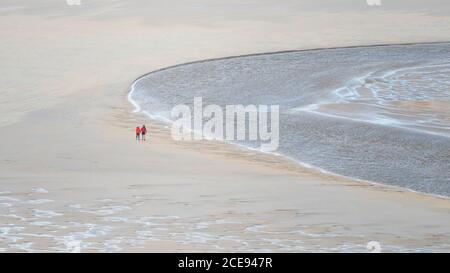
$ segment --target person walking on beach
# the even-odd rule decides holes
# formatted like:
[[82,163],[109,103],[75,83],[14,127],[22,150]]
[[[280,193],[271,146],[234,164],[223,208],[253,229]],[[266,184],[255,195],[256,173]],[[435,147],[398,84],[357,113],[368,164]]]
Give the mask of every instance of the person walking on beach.
[[136,127],[136,140],[140,140],[141,133],[141,129],[138,125],[138,127]]
[[144,124],[140,130],[142,135],[142,140],[145,141],[146,141],[145,135],[146,137],[147,130]]

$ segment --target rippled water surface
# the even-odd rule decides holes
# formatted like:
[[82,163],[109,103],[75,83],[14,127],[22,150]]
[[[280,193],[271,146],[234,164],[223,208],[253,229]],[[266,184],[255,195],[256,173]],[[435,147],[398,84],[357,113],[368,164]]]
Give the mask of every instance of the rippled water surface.
[[[170,109],[179,103],[192,104],[194,97],[202,96],[205,104],[212,103],[220,105],[233,104],[280,104],[280,146],[277,152],[298,161],[330,172],[365,180],[403,187],[422,192],[450,196],[450,44],[424,44],[301,51],[228,58],[182,65],[151,73],[136,81],[131,98],[146,113],[152,117],[170,121]],[[249,147],[258,147],[256,143],[242,142]]]

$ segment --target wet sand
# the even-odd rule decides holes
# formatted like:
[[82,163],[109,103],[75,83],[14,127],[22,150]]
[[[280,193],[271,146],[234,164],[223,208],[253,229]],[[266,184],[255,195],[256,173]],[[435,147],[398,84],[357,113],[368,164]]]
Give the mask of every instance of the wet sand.
[[[53,6],[56,1],[48,1],[49,5],[28,7],[23,9],[4,6],[0,17],[2,42],[1,46],[0,141],[0,251],[233,251],[366,251],[366,243],[373,240],[381,242],[383,251],[450,251],[450,201],[387,187],[377,186],[314,172],[272,157],[241,151],[224,144],[203,142],[189,143],[174,143],[164,127],[132,112],[133,108],[126,99],[130,85],[137,76],[159,68],[185,62],[216,57],[281,50],[380,43],[450,40],[449,21],[446,16],[420,13],[373,14],[375,19],[390,18],[387,23],[410,21],[408,25],[399,25],[398,36],[387,35],[386,27],[364,20],[356,30],[351,22],[363,19],[364,15],[347,16],[336,27],[334,23],[341,16],[334,14],[326,21],[313,16],[288,17],[306,24],[292,25],[292,21],[283,21],[285,7],[275,12],[274,18],[264,22],[259,20],[266,11],[262,9],[250,22],[222,21],[218,26],[184,16],[175,23],[164,24],[164,20],[149,23],[136,15],[139,7],[103,7],[104,2],[73,12],[63,3]],[[150,134],[148,143],[135,143],[132,128],[141,123],[148,124]],[[422,32],[424,24],[440,26],[431,32]],[[268,1],[266,9],[278,3]],[[244,18],[251,9],[243,8]],[[167,11],[166,7],[159,7],[158,12]],[[316,35],[319,28],[324,35]],[[361,33],[371,29],[370,35]]]

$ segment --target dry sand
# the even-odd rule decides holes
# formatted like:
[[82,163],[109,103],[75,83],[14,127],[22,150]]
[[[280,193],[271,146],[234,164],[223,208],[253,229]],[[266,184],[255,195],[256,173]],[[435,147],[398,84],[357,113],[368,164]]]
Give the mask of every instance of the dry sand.
[[[171,1],[87,1],[80,6],[68,7],[63,0],[32,2],[23,1],[2,1],[0,12],[0,60],[0,251],[366,251],[366,243],[373,240],[381,242],[383,251],[450,251],[450,200],[437,198],[318,173],[276,158],[238,150],[225,144],[204,142],[178,143],[172,141],[165,127],[133,113],[126,96],[133,79],[149,71],[178,63],[215,57],[281,50],[386,43],[450,41],[450,20],[447,10],[434,4],[425,10],[418,3],[375,10],[364,5],[357,5],[319,7],[311,1],[264,1],[264,6],[255,1],[203,1],[175,6]],[[135,143],[132,128],[141,123],[149,124],[150,138],[146,143]]]

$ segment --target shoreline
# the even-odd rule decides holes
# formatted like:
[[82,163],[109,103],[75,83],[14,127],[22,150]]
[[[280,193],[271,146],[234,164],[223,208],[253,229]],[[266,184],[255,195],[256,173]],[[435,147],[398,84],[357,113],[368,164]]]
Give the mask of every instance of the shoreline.
[[[243,150],[236,146],[217,142],[174,142],[164,125],[133,111],[133,106],[126,98],[136,75],[190,61],[296,48],[301,49],[365,44],[449,40],[450,19],[414,12],[355,10],[349,5],[349,10],[334,13],[306,8],[297,10],[288,5],[299,2],[268,1],[258,9],[249,3],[223,1],[224,9],[209,2],[195,8],[181,1],[177,7],[154,1],[135,0],[116,8],[105,1],[73,8],[47,0],[39,4],[23,3],[23,9],[6,9],[16,3],[5,3],[0,36],[5,38],[1,46],[0,139],[0,252],[353,252],[367,252],[367,242],[380,241],[383,252],[450,252],[450,201],[444,199],[366,183],[314,171],[279,157]],[[147,142],[137,143],[134,138],[134,127],[145,123],[149,131]],[[424,32],[424,25],[432,27],[433,31]]]
[[[272,157],[276,161],[281,161],[288,165],[294,165],[299,168],[299,172],[306,171],[306,172],[321,175],[328,176],[332,178],[348,180],[350,182],[352,182],[366,186],[380,188],[388,190],[414,194],[420,197],[434,198],[446,201],[450,201],[450,197],[446,196],[416,191],[408,188],[392,185],[351,177],[334,173],[306,163],[293,159],[286,155],[270,152],[265,152],[245,146],[225,141],[217,141],[201,140],[200,142],[204,142],[210,145],[219,144],[223,144],[228,146],[238,154],[241,153],[250,153],[256,155],[264,155]],[[155,125],[163,129],[169,124],[161,120],[156,119],[145,113],[141,112],[132,112],[138,115],[143,115],[147,118],[149,118],[153,125]],[[190,142],[198,142],[200,141],[180,141],[185,142],[188,147]]]
[[[175,68],[189,65],[209,62],[214,61],[241,58],[260,56],[281,54],[290,53],[304,52],[319,51],[327,50],[350,49],[367,48],[378,47],[401,46],[429,45],[450,44],[450,41],[440,41],[436,42],[423,42],[401,43],[393,43],[379,44],[361,45],[326,47],[312,48],[285,50],[269,52],[253,53],[248,54],[236,55],[221,57],[217,57],[206,59],[199,60],[176,64],[154,70],[141,75],[134,79],[131,86],[138,81],[143,78],[149,75],[157,73],[163,71]],[[131,90],[127,91],[130,92]]]
[[[274,55],[287,53],[306,52],[328,50],[334,50],[360,48],[384,47],[397,46],[435,45],[436,44],[449,44],[450,42],[443,41],[443,42],[404,43],[394,44],[379,44],[356,46],[335,47],[292,50],[259,53],[230,56],[207,59],[178,64],[153,70],[138,77],[132,82],[126,97],[128,101],[134,108],[131,112],[138,114],[144,115],[151,120],[161,123],[161,126],[169,125],[172,121],[156,117],[150,114],[145,111],[141,111],[141,107],[136,101],[132,99],[132,95],[135,90],[135,85],[142,79],[150,75],[175,68],[196,64],[204,63],[221,60],[244,58],[258,56]],[[450,200],[450,196],[436,194],[417,191],[410,188],[386,184],[379,182],[367,180],[335,173],[313,165],[297,160],[286,155],[275,152],[265,152],[260,150],[224,140],[222,140],[223,143],[236,147],[242,150],[269,155],[274,157],[281,158],[287,162],[291,162],[298,165],[302,168],[311,170],[315,172],[319,173],[352,180],[358,183],[362,183],[377,186],[386,187],[393,190],[398,190],[445,200]],[[348,118],[339,116],[330,115],[323,113],[312,111],[308,112],[318,115],[331,116],[336,118],[355,120]],[[357,122],[372,123],[371,122],[363,120],[356,120]],[[417,130],[419,133],[427,134],[427,132]],[[409,130],[416,131],[416,130],[404,127],[405,130]],[[445,135],[435,134],[436,135],[446,137]],[[430,132],[429,134],[434,134]]]

